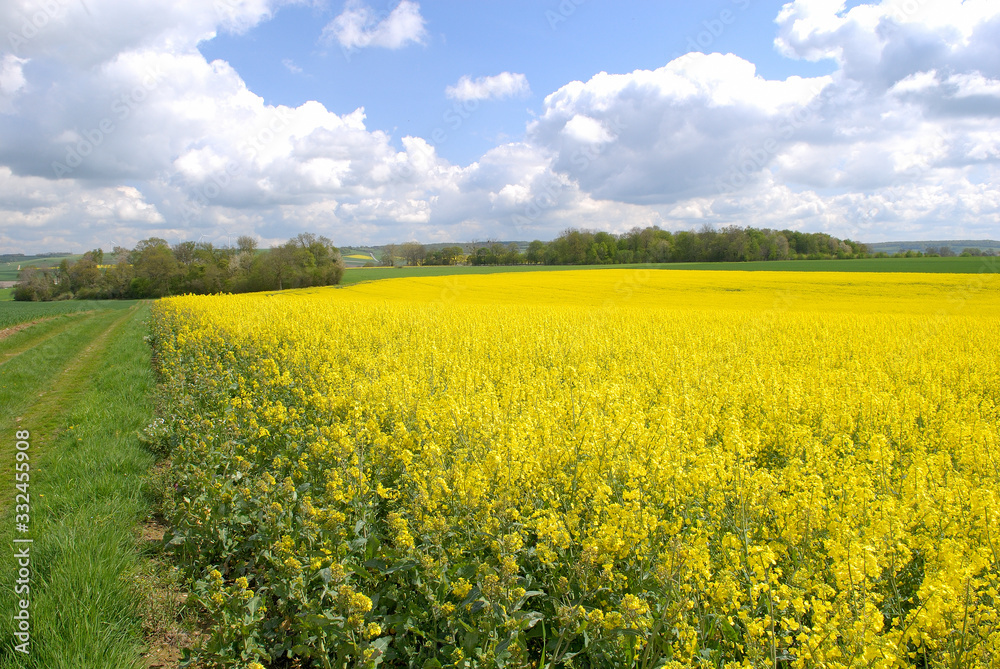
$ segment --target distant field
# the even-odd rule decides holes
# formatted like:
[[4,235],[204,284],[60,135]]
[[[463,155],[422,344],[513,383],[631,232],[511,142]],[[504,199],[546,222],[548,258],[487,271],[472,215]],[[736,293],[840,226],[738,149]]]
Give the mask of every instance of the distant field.
[[0,281],[14,281],[18,280],[18,267],[34,266],[40,268],[50,268],[57,267],[64,258],[73,261],[79,259],[81,255],[69,255],[40,259],[34,259],[4,262],[0,262]]
[[4,289],[0,289],[0,302],[11,301],[13,300],[13,289],[9,288]]
[[968,248],[979,249],[985,251],[1000,251],[1000,241],[992,240],[926,240],[924,241],[906,241],[871,243],[867,244],[872,253],[883,252],[890,254],[912,250],[923,251],[929,247],[936,248],[947,247],[958,255]]
[[955,257],[951,258],[895,258],[848,260],[765,261],[737,263],[690,263],[572,266],[531,265],[509,266],[451,266],[348,268],[342,281],[344,285],[387,278],[422,277],[467,274],[491,274],[505,272],[538,271],[558,271],[588,269],[649,269],[672,270],[771,271],[798,271],[947,273],[1000,273],[1000,258]]
[[740,263],[682,263],[654,266],[665,269],[695,269],[758,271],[827,271],[850,272],[900,272],[923,273],[967,273],[1000,272],[1000,258],[990,257],[926,257],[924,258],[877,258],[850,260],[815,260],[763,261]]

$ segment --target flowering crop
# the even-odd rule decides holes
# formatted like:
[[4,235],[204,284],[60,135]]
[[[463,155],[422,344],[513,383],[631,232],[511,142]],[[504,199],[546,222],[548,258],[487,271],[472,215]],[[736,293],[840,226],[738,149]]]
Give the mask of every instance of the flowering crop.
[[286,657],[314,667],[648,666],[971,667],[1000,665],[1000,278],[994,275],[892,275],[593,270],[391,280],[342,288],[237,296],[171,298],[156,303],[153,338],[169,411],[175,489],[168,504],[172,546],[217,626],[198,654],[207,666],[283,665]]

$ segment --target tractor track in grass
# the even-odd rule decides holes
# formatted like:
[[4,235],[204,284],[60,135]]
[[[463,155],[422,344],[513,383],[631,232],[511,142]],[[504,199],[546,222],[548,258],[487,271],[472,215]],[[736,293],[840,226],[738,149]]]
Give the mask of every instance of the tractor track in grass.
[[[144,522],[155,515],[156,485],[149,478],[157,457],[142,444],[138,432],[152,420],[155,382],[146,341],[148,301],[100,309],[71,323],[51,322],[0,343],[0,352],[25,349],[0,368],[0,451],[0,474],[12,482],[16,430],[30,430],[30,508],[15,511],[24,517],[16,525],[13,494],[0,496],[0,511],[7,520],[0,526],[0,539],[6,546],[16,539],[30,539],[30,652],[25,656],[10,643],[20,623],[7,613],[26,608],[15,595],[14,578],[22,578],[12,552],[0,568],[0,666],[4,669],[93,669],[177,666],[179,655],[160,648],[172,638],[187,639],[186,627],[178,623],[182,591],[152,534],[143,533]],[[23,495],[27,497],[28,480],[25,475]]]
[[[77,398],[88,387],[88,377],[92,376],[111,338],[134,316],[140,305],[136,304],[123,312],[88,312],[85,318],[71,322],[53,332],[46,333],[31,341],[18,352],[8,352],[6,359],[0,360],[1,365],[29,352],[74,328],[84,328],[96,319],[108,319],[93,336],[75,343],[66,364],[53,374],[51,370],[39,369],[31,384],[21,389],[22,396],[31,398],[27,405],[9,407],[14,411],[0,417],[0,421],[5,437],[17,430],[28,430],[31,434],[33,459],[45,457],[44,448],[57,438],[64,427],[65,419],[73,409]],[[5,438],[0,443],[0,477],[11,478],[13,440]],[[8,494],[0,497],[0,512],[5,511],[10,501]],[[7,370],[0,366],[0,373]]]
[[0,331],[0,346],[8,338],[32,327],[62,318],[66,322],[55,328],[39,335],[5,351],[0,351],[0,366],[22,354],[42,344],[64,332],[75,324],[81,322],[82,317],[93,315],[95,311],[84,311],[69,314],[38,319],[10,327]]
[[23,323],[3,329],[0,329],[0,341],[11,335],[16,333],[44,320],[49,320],[47,319],[39,319],[28,323]]

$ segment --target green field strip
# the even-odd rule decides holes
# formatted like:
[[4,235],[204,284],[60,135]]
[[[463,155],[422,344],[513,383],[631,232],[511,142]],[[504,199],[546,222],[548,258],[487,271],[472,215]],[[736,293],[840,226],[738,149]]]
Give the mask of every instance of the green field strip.
[[42,340],[19,354],[10,358],[0,368],[0,376],[3,380],[0,390],[0,406],[5,407],[0,419],[0,429],[14,429],[18,417],[34,405],[40,395],[51,388],[58,377],[91,340],[104,330],[117,315],[102,314],[87,316],[69,323],[65,328],[49,337],[43,335]]
[[717,262],[663,263],[584,265],[440,266],[349,268],[342,277],[342,285],[392,278],[521,272],[616,269],[743,271],[826,272],[947,273],[1000,273],[1000,257],[966,257],[944,258],[927,257],[923,258],[890,258]]
[[[142,667],[144,587],[142,575],[144,567],[135,532],[136,524],[149,513],[148,473],[156,458],[139,443],[136,433],[154,416],[151,397],[155,382],[145,341],[147,306],[141,303],[124,312],[94,315],[74,340],[74,355],[46,378],[44,395],[20,420],[20,428],[31,430],[31,518],[29,535],[18,534],[10,508],[0,515],[0,541],[9,546],[15,537],[31,536],[31,653],[15,652],[13,638],[16,597],[13,592],[14,562],[10,557],[0,561],[0,669],[122,669]],[[47,424],[60,428],[49,434]]]
[[[76,397],[87,385],[96,365],[96,359],[113,333],[117,332],[134,313],[134,307],[124,313],[106,312],[91,316],[56,335],[14,359],[2,368],[4,383],[0,391],[0,406],[4,407],[4,415],[0,416],[0,433],[7,435],[17,429],[30,429],[36,447],[41,447],[52,440],[62,426],[63,419],[70,410]],[[4,439],[0,444],[0,476],[9,476],[12,470],[12,440]],[[1,495],[0,508],[6,507],[8,495]]]
[[0,303],[0,329],[4,329],[43,318],[73,313],[127,309],[137,302],[133,300],[66,300],[53,302],[8,302]]
[[94,312],[79,312],[60,316],[56,316],[37,320],[30,323],[14,326],[14,328],[22,328],[0,340],[0,373],[2,373],[2,366],[12,359],[27,352],[64,332],[87,316]]

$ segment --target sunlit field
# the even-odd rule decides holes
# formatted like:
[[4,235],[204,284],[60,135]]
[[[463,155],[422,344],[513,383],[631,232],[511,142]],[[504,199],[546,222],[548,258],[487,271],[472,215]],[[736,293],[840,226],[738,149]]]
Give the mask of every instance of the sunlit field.
[[684,667],[987,667],[1000,665],[1000,355],[1000,276],[988,275],[600,270],[409,278],[276,294],[171,298],[155,303],[152,339],[169,409],[159,434],[172,448],[171,544],[214,628],[197,655],[206,667]]

